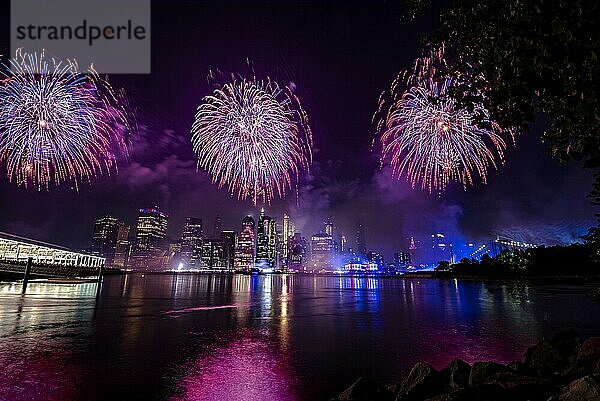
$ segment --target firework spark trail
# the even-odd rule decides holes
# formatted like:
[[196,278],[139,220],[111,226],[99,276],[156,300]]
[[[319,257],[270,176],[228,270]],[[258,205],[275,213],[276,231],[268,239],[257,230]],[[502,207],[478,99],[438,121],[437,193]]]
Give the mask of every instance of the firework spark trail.
[[447,69],[441,48],[428,57],[417,59],[412,69],[402,72],[393,83],[389,92],[384,92],[380,98],[379,107],[373,118],[379,134],[378,138],[382,148],[381,163],[389,162],[394,176],[399,177],[405,175],[413,188],[418,187],[429,192],[445,190],[450,182],[457,182],[462,184],[464,188],[474,184],[474,176],[479,176],[482,182],[486,184],[489,167],[497,168],[498,164],[503,162],[503,152],[506,148],[506,144],[502,137],[503,132],[512,135],[512,130],[504,130],[496,123],[490,120],[488,110],[480,104],[476,104],[472,111],[459,107],[449,92],[459,84],[457,77],[444,77],[441,73]]
[[302,169],[308,169],[312,161],[312,134],[307,122],[307,116],[297,97],[289,87],[282,87],[269,79],[263,80],[239,78],[234,77],[232,81],[215,90],[213,94],[204,98],[202,103],[198,108],[192,128],[192,139],[194,150],[198,156],[198,165],[209,173],[220,188],[226,185],[232,194],[237,193],[237,198],[243,200],[249,198],[256,204],[260,201],[268,203],[277,195],[283,199],[287,189],[292,189]]
[[123,92],[115,92],[107,81],[103,79],[91,68],[84,73],[80,73],[75,62],[67,61],[47,60],[43,52],[39,55],[17,51],[16,56],[3,66],[0,88],[0,162],[4,163],[9,180],[15,180],[18,185],[46,188],[53,182],[57,185],[70,180],[77,189],[81,180],[90,181],[92,177],[116,169],[117,158],[122,155],[127,156],[127,137],[135,128],[135,121]]

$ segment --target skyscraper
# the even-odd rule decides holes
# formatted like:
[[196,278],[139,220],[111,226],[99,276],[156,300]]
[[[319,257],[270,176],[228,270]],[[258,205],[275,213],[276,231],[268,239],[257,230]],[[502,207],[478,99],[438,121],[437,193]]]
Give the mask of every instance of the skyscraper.
[[450,261],[451,257],[451,247],[443,233],[436,233],[431,235],[432,244],[431,247],[432,247],[431,262],[436,263],[440,261]]
[[184,261],[192,265],[200,261],[202,253],[203,230],[202,221],[200,218],[191,217],[187,217],[184,227],[181,239],[181,254]]
[[242,226],[235,250],[235,258],[234,265],[236,270],[248,271],[254,266],[255,248],[255,220],[250,216],[246,216],[242,221]]
[[412,235],[409,239],[408,251],[410,255],[411,263],[416,264],[418,263],[419,259],[417,242],[413,236]]
[[309,247],[306,238],[302,237],[300,233],[295,233],[294,236],[289,239],[289,246],[288,267],[290,270],[301,271],[305,271],[308,263],[308,259],[307,261]]
[[357,228],[356,229],[356,252],[358,256],[366,256],[367,251],[366,240],[365,228],[362,224],[358,224]]
[[170,256],[168,252],[169,245],[166,240],[167,227],[168,221],[168,215],[158,209],[158,206],[153,208],[140,209],[138,218],[134,248],[130,258],[129,266],[135,270],[148,270],[157,271],[169,268]]
[[264,209],[262,209],[257,228],[256,265],[262,268],[275,268],[276,264],[277,234],[276,222],[271,217],[264,214]]
[[130,230],[130,226],[124,223],[120,222],[118,225],[117,237],[115,249],[115,254],[113,263],[113,267],[123,269],[127,267],[129,258],[130,251],[129,234]]
[[204,240],[202,246],[202,267],[205,269],[223,270],[227,269],[227,262],[226,255],[225,244],[222,238],[210,238]]
[[236,239],[236,235],[235,231],[231,230],[223,230],[221,233],[221,238],[223,242],[224,250],[224,259],[226,263],[225,268],[229,270],[234,269],[235,247]]
[[222,225],[222,220],[219,214],[217,214],[214,221],[212,238],[218,238],[220,237],[223,230]]
[[285,261],[287,262],[288,255],[289,251],[289,240],[293,234],[293,232],[290,236],[290,218],[287,212],[284,212],[283,216],[282,239],[282,255]]
[[324,225],[324,230],[326,234],[332,237],[333,237],[334,226],[332,217],[330,215],[325,222]]
[[411,254],[408,252],[400,251],[395,253],[394,254],[394,264],[396,269],[400,270],[405,269],[411,265]]
[[166,237],[168,220],[168,215],[158,209],[158,207],[150,208],[140,209],[138,219],[136,235],[136,250],[150,250],[160,248],[164,246],[164,241]]
[[115,251],[119,227],[117,218],[110,216],[104,216],[99,218],[95,221],[92,242],[92,253],[106,258],[105,262],[106,266],[112,266],[114,261]]
[[320,270],[333,270],[334,254],[334,246],[332,237],[323,231],[319,233],[315,234],[311,237],[311,257],[313,270],[319,271]]

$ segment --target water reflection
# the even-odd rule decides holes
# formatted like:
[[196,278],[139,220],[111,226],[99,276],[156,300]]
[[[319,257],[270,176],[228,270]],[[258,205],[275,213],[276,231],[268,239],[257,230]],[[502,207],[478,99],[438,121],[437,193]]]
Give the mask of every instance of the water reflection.
[[264,400],[327,400],[359,376],[368,375],[386,383],[396,381],[417,361],[426,361],[440,368],[457,356],[468,361],[487,359],[505,362],[520,358],[524,350],[538,339],[570,326],[585,335],[600,334],[596,318],[600,307],[585,297],[587,286],[552,285],[529,282],[488,283],[454,280],[416,280],[286,275],[249,276],[237,275],[134,275],[107,277],[97,299],[95,283],[73,286],[31,283],[26,296],[20,296],[21,285],[0,283],[0,391],[0,400],[88,399],[93,400],[121,399],[134,400],[164,399],[183,400],[259,399]]
[[78,350],[76,338],[88,335],[92,332],[84,322],[89,322],[93,314],[96,286],[92,284],[65,286],[58,286],[49,284],[29,283],[27,295],[21,295],[21,284],[0,283],[0,365],[2,369],[0,376],[0,398],[13,401],[44,399],[78,399],[81,395],[77,383],[83,375],[82,368],[72,367],[66,376],[64,369],[66,361]]
[[181,381],[176,395],[172,396],[170,400],[203,401],[220,401],[225,399],[236,400],[261,401],[291,401],[301,399],[294,393],[294,382],[285,358],[282,354],[273,349],[271,341],[259,332],[252,330],[243,330],[236,339],[185,365],[186,375]]

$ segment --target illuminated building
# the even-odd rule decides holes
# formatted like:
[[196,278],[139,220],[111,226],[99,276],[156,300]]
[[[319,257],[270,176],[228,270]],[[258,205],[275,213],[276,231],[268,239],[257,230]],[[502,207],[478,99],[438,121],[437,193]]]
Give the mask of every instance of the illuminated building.
[[123,269],[127,267],[129,258],[130,251],[129,234],[130,230],[130,226],[124,223],[119,223],[118,227],[117,238],[113,263],[113,267]]
[[294,233],[290,233],[290,218],[287,212],[284,212],[283,216],[282,239],[282,254],[283,258],[287,261],[289,248],[289,240]]
[[236,233],[231,230],[223,230],[221,233],[221,238],[223,243],[224,249],[224,258],[226,265],[226,269],[231,270],[234,268],[235,249],[236,237]]
[[450,261],[452,254],[451,247],[446,238],[444,234],[441,233],[431,234],[432,246],[432,262],[436,263],[440,261]]
[[323,232],[315,234],[311,237],[311,262],[313,270],[319,271],[322,270],[333,270],[334,252],[333,240],[331,236]]
[[202,254],[202,247],[203,231],[202,220],[199,218],[191,217],[187,217],[184,227],[181,239],[181,252],[182,260],[188,264],[193,265],[200,261]]
[[410,236],[412,237],[409,238],[408,251],[410,255],[411,263],[416,264],[418,263],[418,251],[417,242],[416,242],[414,237]]
[[277,233],[276,222],[271,217],[264,214],[264,209],[262,209],[257,228],[257,233],[256,237],[257,241],[256,252],[256,258],[255,265],[261,268],[276,268]]
[[106,259],[106,266],[112,266],[114,261],[119,226],[117,217],[105,216],[99,218],[95,221],[92,242],[91,250],[93,254],[101,256]]
[[223,270],[227,269],[227,263],[225,246],[224,241],[220,238],[211,238],[203,241],[202,248],[202,268],[205,269]]
[[170,256],[166,239],[168,219],[168,215],[156,208],[139,209],[139,211],[134,248],[129,261],[129,267],[134,270],[162,271],[169,268]]
[[376,263],[364,261],[350,261],[344,265],[344,271],[353,272],[378,272],[379,267]]
[[185,265],[184,265],[180,258],[175,258],[181,255],[182,250],[182,246],[180,241],[177,242],[169,244],[165,257],[164,265],[165,269],[174,269],[180,266],[182,270]]
[[309,250],[307,238],[302,237],[300,233],[295,233],[293,237],[290,238],[289,243],[289,258],[288,269],[296,271],[305,271],[307,266],[308,250]]
[[246,216],[242,221],[242,227],[235,250],[235,255],[234,264],[235,270],[249,271],[254,266],[255,250],[255,220],[250,216]]
[[95,255],[79,252],[72,251],[64,247],[22,237],[0,232],[0,261],[4,262],[25,264],[31,256],[33,263],[37,264],[63,266],[72,266],[92,268],[97,268],[105,263],[105,258]]
[[367,261],[376,265],[380,268],[382,268],[385,266],[383,257],[381,254],[373,252],[368,252],[367,255]]
[[329,216],[326,221],[324,225],[324,230],[326,234],[332,237],[333,237],[333,233],[334,229],[333,221],[331,216]]
[[213,227],[213,232],[212,237],[215,238],[219,238],[223,230],[222,227],[222,220],[219,214],[217,214],[215,218],[214,224]]
[[366,235],[364,226],[362,224],[358,224],[356,231],[356,237],[355,239],[356,243],[356,247],[355,252],[358,254],[356,255],[365,256],[367,251],[366,240]]
[[406,268],[410,266],[412,261],[411,256],[412,255],[408,252],[401,251],[394,254],[394,263],[396,268],[398,269],[402,269]]
[[343,233],[341,236],[341,250],[340,248],[341,253],[345,253],[347,249],[346,250],[347,244],[346,236]]
[[136,235],[136,241],[135,246],[137,251],[144,250],[151,250],[163,247],[167,231],[168,215],[157,208],[140,209],[138,219]]

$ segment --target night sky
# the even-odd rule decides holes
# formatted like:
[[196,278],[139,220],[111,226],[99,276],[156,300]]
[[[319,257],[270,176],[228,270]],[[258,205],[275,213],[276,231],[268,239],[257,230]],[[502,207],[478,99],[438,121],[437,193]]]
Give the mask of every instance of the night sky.
[[[507,151],[506,164],[490,174],[488,186],[477,184],[472,188],[453,187],[441,197],[412,189],[403,181],[391,180],[388,170],[379,171],[378,157],[370,151],[374,132],[370,121],[381,91],[387,88],[400,69],[406,68],[421,51],[420,36],[435,28],[440,8],[435,6],[408,25],[400,22],[404,9],[398,1],[236,2],[220,1],[153,1],[152,6],[152,75],[111,76],[112,83],[126,88],[139,109],[139,120],[144,129],[133,139],[131,160],[121,163],[118,174],[101,177],[77,192],[66,186],[43,191],[19,188],[5,180],[0,183],[0,230],[79,248],[89,246],[94,219],[101,214],[112,213],[134,226],[138,208],[158,205],[170,214],[169,235],[179,237],[185,216],[202,217],[209,233],[217,213],[221,214],[226,228],[238,229],[243,215],[258,212],[250,201],[242,202],[211,184],[207,174],[197,171],[189,133],[197,106],[212,90],[205,77],[211,68],[248,74],[246,59],[251,60],[258,75],[269,75],[283,82],[294,82],[314,133],[314,162],[309,175],[302,178],[298,206],[294,194],[266,208],[268,213],[281,219],[281,213],[286,207],[305,237],[315,232],[324,218],[331,214],[337,226],[351,237],[355,223],[361,222],[366,226],[368,247],[389,255],[402,246],[406,235],[427,236],[434,231],[446,232],[453,239],[486,240],[497,233],[509,234],[517,239],[548,243],[571,241],[593,224],[595,210],[586,197],[592,186],[592,174],[576,163],[562,164],[548,156],[540,138],[544,123],[537,123]],[[8,55],[9,20],[6,12],[2,17],[1,55]]]

